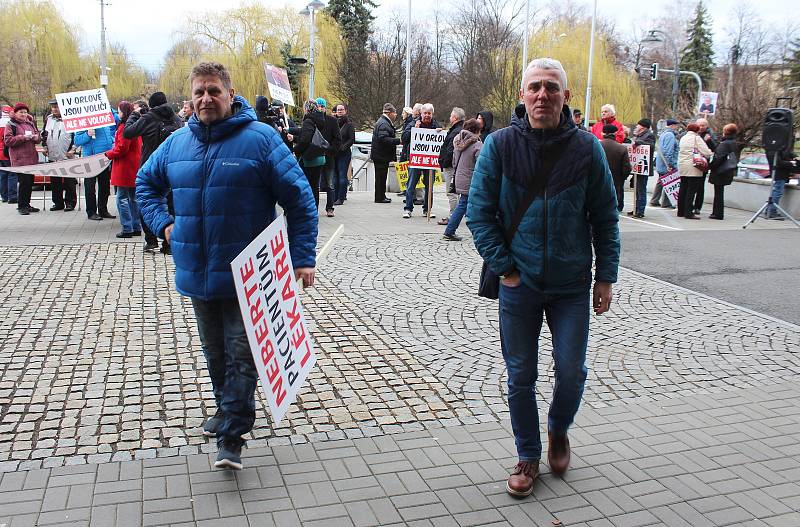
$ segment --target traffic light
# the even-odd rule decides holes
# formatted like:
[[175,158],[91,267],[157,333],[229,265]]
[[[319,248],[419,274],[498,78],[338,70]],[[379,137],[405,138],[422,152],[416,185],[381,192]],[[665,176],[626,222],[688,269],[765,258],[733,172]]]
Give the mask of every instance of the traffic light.
[[657,63],[653,63],[651,67],[650,76],[652,81],[653,80],[654,81],[658,79],[658,72],[659,64]]

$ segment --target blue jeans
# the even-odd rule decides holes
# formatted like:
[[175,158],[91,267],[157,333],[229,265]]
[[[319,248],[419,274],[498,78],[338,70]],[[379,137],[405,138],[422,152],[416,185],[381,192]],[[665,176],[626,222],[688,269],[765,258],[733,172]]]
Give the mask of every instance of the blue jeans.
[[427,169],[409,168],[408,170],[409,176],[408,185],[406,191],[404,210],[413,211],[414,207],[414,200],[416,186],[419,180],[422,176],[425,189],[423,200],[423,211],[427,213],[429,207],[428,200],[428,190],[429,180],[432,176],[432,171]]
[[[18,181],[17,174],[15,173],[4,171],[0,169],[0,196],[3,201],[16,201],[18,197],[17,190],[17,185]],[[10,166],[10,162],[4,160],[0,162],[0,168],[6,166]]]
[[347,198],[347,192],[349,184],[348,175],[348,169],[351,163],[352,153],[349,151],[346,153],[341,154],[335,158],[335,164],[337,173],[336,188],[336,201],[345,201]]
[[334,206],[337,182],[336,165],[334,161],[330,161],[329,164],[323,166],[320,179],[320,189],[326,192],[326,211],[334,211]]
[[[786,180],[779,179],[775,179],[772,185],[772,189],[771,194],[772,201],[775,205],[779,205],[780,200],[784,193],[786,182]],[[773,217],[779,215],[777,209],[771,204],[767,207],[766,213],[768,217]]]
[[129,233],[142,230],[140,220],[140,212],[138,204],[136,200],[134,187],[116,187],[116,202],[123,233]]
[[499,296],[500,333],[503,355],[508,373],[508,398],[511,420],[519,459],[523,461],[536,461],[540,459],[542,448],[535,385],[538,373],[539,338],[543,320],[545,315],[552,335],[555,378],[553,397],[548,416],[548,428],[550,432],[565,433],[573,421],[579,407],[587,374],[585,362],[589,328],[589,293],[565,296],[541,294],[521,283],[519,287],[512,288],[501,285]]
[[456,206],[450,216],[444,233],[446,235],[454,235],[462,220],[466,212],[468,203],[468,195],[460,195]]
[[636,176],[636,184],[635,213],[644,215],[647,202],[647,184],[649,176],[643,175]]
[[250,348],[238,303],[235,298],[206,301],[193,298],[192,302],[195,312],[199,333],[211,380],[217,408],[221,409],[224,416],[222,425],[217,432],[218,446],[225,440],[238,441],[241,436],[251,431],[255,420],[255,404],[254,395],[258,380],[258,374]]

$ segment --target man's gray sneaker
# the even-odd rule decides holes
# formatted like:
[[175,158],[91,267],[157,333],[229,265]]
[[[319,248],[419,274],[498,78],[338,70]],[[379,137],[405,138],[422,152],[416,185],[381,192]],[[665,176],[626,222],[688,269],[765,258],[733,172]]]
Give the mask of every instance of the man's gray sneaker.
[[215,467],[220,468],[228,468],[236,470],[242,470],[243,466],[241,459],[241,452],[244,441],[226,440],[220,445],[218,455],[215,463]]
[[221,409],[217,409],[215,415],[206,421],[203,426],[203,435],[207,437],[215,437],[219,429],[223,423],[224,417]]

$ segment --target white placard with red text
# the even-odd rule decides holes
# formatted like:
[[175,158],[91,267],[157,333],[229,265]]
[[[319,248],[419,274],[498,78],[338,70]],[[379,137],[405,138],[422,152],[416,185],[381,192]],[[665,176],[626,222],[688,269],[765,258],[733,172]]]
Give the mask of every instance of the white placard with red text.
[[70,133],[115,125],[115,119],[104,88],[57,94],[56,97],[66,132]]
[[439,169],[438,158],[447,133],[446,131],[437,132],[435,129],[419,128],[412,128],[409,155],[409,168],[432,169]]
[[299,297],[299,288],[296,281],[289,251],[288,238],[284,216],[280,215],[234,259],[231,264],[239,303],[251,350],[275,425],[280,423],[316,361],[314,347]]
[[632,169],[632,174],[649,176],[651,172],[651,168],[650,145],[637,145],[627,144],[629,159]]
[[[12,111],[13,113],[13,109],[11,106],[3,105],[0,109],[0,128],[4,128],[9,121]],[[0,130],[0,135],[2,132]]]
[[664,191],[672,205],[676,206],[678,202],[678,197],[680,186],[680,177],[677,170],[672,170],[674,171],[659,175],[659,179]]

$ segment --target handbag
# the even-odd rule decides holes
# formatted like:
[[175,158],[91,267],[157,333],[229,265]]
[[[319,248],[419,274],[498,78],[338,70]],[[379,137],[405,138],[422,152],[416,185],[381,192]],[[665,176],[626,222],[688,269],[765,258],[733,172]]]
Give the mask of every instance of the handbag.
[[[546,187],[548,178],[554,166],[566,144],[562,144],[552,151],[550,155],[543,160],[541,176],[537,182],[531,182],[525,196],[518,205],[508,230],[503,233],[507,246],[511,247],[511,242],[526,212],[537,195]],[[492,271],[484,259],[479,279],[478,296],[495,300],[499,299],[500,277]]]
[[707,158],[701,154],[697,147],[697,141],[695,138],[695,147],[693,148],[692,161],[693,166],[703,172],[707,172],[709,165]]
[[303,153],[303,157],[306,159],[312,159],[324,155],[330,147],[329,143],[322,135],[318,128],[315,128],[315,132],[309,145]]
[[716,171],[720,174],[724,174],[730,172],[736,171],[738,168],[738,164],[739,160],[735,152],[730,152],[726,157],[719,167]]

